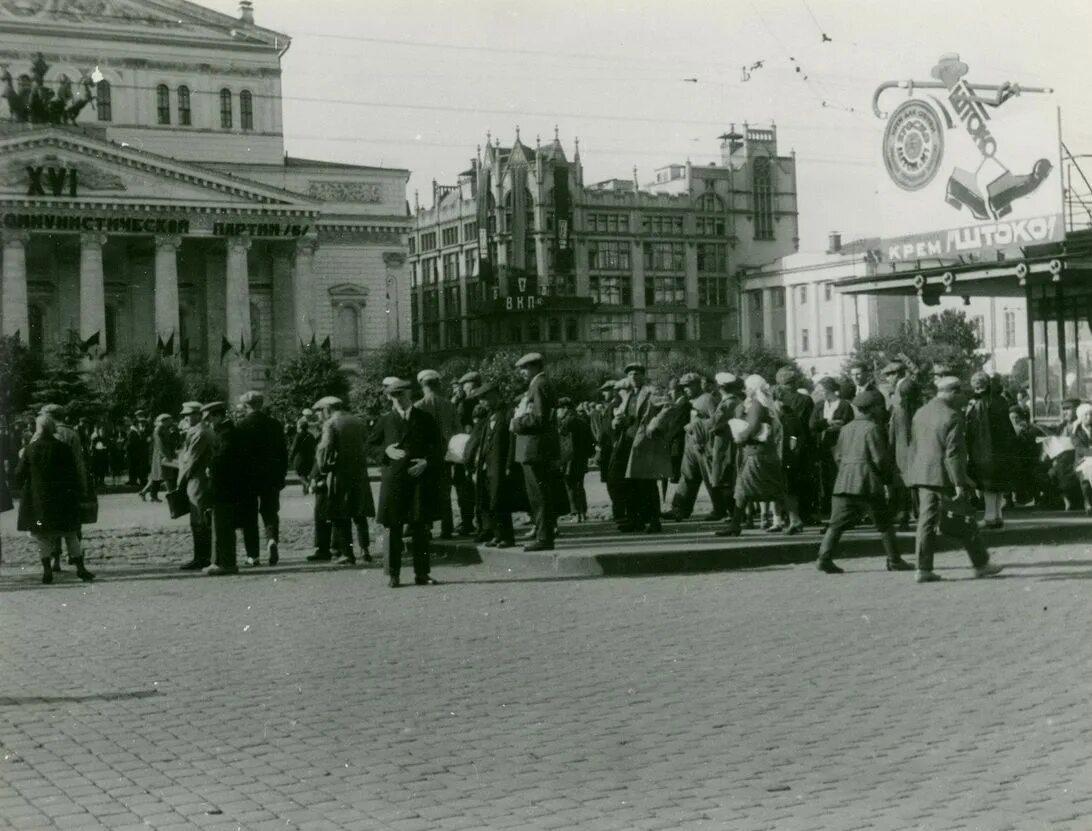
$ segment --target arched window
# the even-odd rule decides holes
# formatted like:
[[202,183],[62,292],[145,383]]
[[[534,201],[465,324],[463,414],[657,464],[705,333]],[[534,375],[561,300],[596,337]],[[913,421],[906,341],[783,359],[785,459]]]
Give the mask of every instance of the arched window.
[[191,126],[191,112],[190,91],[188,86],[183,85],[178,87],[177,91],[178,111],[178,124],[185,126]]
[[42,307],[37,304],[30,304],[28,307],[28,326],[29,330],[27,340],[30,351],[40,356],[44,355],[44,313]]
[[248,90],[243,90],[240,94],[240,105],[241,127],[245,130],[252,130],[254,125],[252,93]]
[[157,123],[161,125],[166,125],[170,124],[170,99],[168,87],[164,84],[159,84],[156,89],[157,111]]
[[705,193],[698,198],[697,207],[699,211],[709,213],[714,213],[723,211],[723,204],[721,200],[716,194],[710,193]]
[[250,344],[247,345],[252,349],[250,357],[260,359],[262,356],[262,319],[261,308],[259,304],[255,302],[250,302]]
[[335,322],[334,340],[336,349],[341,356],[348,357],[358,356],[360,350],[359,335],[359,310],[355,305],[344,304],[338,307]]
[[767,157],[761,156],[754,159],[752,172],[754,227],[754,239],[769,240],[774,239],[773,218],[773,189],[770,162]]
[[231,129],[233,125],[232,102],[232,94],[230,90],[225,88],[220,91],[220,115],[221,127],[224,129]]
[[95,96],[98,120],[108,122],[112,120],[112,112],[111,89],[110,82],[104,79],[96,84],[95,89]]

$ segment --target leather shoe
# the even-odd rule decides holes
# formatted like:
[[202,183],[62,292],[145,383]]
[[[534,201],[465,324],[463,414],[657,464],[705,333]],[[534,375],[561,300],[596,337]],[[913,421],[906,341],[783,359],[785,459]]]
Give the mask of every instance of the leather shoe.
[[355,556],[348,555],[344,555],[337,558],[334,563],[338,565],[356,565],[356,560]]
[[245,561],[246,565],[250,567],[255,567],[260,566],[260,559],[253,557],[247,557]]
[[204,573],[209,576],[222,576],[238,574],[238,568],[230,569],[214,564],[204,568]]
[[498,549],[505,549],[510,548],[515,546],[515,542],[503,541],[505,540],[497,541],[495,540],[489,545]]
[[207,567],[208,564],[200,562],[196,560],[192,560],[180,566],[180,570],[187,571],[200,571]]
[[645,530],[645,533],[651,534],[655,534],[662,533],[663,529],[660,522],[653,522],[648,525]]
[[439,585],[439,581],[434,579],[429,576],[417,576],[415,579],[415,585],[422,586],[430,586]]
[[270,540],[267,545],[268,557],[268,564],[271,566],[275,566],[279,561],[279,548],[277,540]]
[[324,562],[332,560],[332,555],[328,552],[321,552],[317,551],[305,558],[307,562]]
[[822,572],[828,574],[841,574],[845,573],[843,569],[838,566],[831,560],[819,560],[817,563],[817,569]]
[[985,565],[974,569],[975,578],[986,578],[998,575],[1003,571],[1003,565],[988,563]]
[[362,558],[363,562],[368,563],[374,563],[374,558],[368,550],[364,550],[362,554]]
[[400,582],[400,578],[396,576],[391,576],[388,581],[388,586],[391,588],[399,588],[401,584]]
[[729,526],[719,529],[714,532],[717,537],[728,537],[741,536],[741,528],[738,526],[729,525]]
[[897,558],[891,558],[886,561],[886,571],[913,571],[915,567],[900,557]]
[[643,526],[639,523],[627,522],[618,524],[617,528],[620,533],[628,533],[637,532],[643,530]]
[[554,551],[554,543],[533,542],[522,547],[525,552]]
[[918,570],[916,574],[915,581],[918,583],[922,583],[939,582],[944,578],[932,571],[922,571]]

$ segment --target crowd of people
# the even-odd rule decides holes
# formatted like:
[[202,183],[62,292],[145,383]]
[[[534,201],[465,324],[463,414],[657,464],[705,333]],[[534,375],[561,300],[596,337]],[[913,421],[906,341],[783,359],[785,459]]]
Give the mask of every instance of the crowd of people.
[[[827,574],[843,572],[834,560],[843,533],[867,517],[877,529],[889,571],[916,570],[900,553],[895,532],[916,525],[917,581],[934,582],[933,553],[940,532],[962,540],[978,577],[996,574],[979,530],[1002,528],[1005,505],[1063,505],[1092,513],[1092,404],[1064,401],[1062,425],[1049,434],[1032,423],[1025,392],[1010,399],[997,378],[976,372],[966,384],[944,367],[933,367],[925,387],[905,361],[892,361],[877,377],[864,363],[850,366],[848,381],[821,377],[812,393],[794,387],[795,369],[778,369],[771,384],[759,375],[720,371],[709,379],[691,371],[657,388],[639,362],[625,366],[624,377],[603,382],[594,401],[555,396],[543,355],[531,352],[515,364],[527,386],[515,399],[473,370],[453,381],[448,393],[437,370],[417,374],[418,399],[412,379],[384,378],[385,413],[369,424],[334,396],[323,397],[286,427],[267,412],[261,392],[249,391],[231,409],[223,402],[186,402],[177,416],[135,414],[123,430],[127,472],[142,498],[157,500],[164,489],[172,516],[189,515],[193,554],[180,568],[215,575],[238,574],[237,533],[240,529],[247,566],[262,564],[261,530],[268,564],[279,562],[279,502],[290,468],[313,499],[313,549],[308,561],[373,562],[369,519],[380,525],[389,585],[400,586],[402,554],[410,551],[417,585],[431,585],[430,546],[435,523],[441,539],[470,535],[479,544],[504,548],[517,545],[514,514],[527,512],[532,525],[522,548],[531,552],[553,550],[560,516],[589,520],[584,480],[594,466],[606,487],[619,533],[661,534],[665,521],[691,520],[700,488],[707,490],[718,537],[736,537],[747,527],[795,536],[811,524],[823,532],[816,565]],[[62,542],[81,580],[92,580],[81,552],[80,527],[94,511],[94,497],[122,439],[98,427],[66,425],[62,407],[47,404],[18,444],[18,452],[1,454],[21,496],[18,525],[38,541],[45,583],[61,565]],[[368,466],[380,466],[379,503],[374,501]]]

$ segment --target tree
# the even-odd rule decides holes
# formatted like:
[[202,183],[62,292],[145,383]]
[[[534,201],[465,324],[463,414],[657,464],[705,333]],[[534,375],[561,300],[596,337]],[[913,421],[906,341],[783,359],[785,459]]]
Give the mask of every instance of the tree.
[[99,417],[105,409],[101,399],[97,398],[89,387],[82,369],[84,357],[78,338],[73,332],[67,341],[59,347],[47,364],[39,379],[33,383],[29,404],[36,410],[47,404],[57,404],[65,407],[67,419],[74,420],[84,417]]
[[34,383],[42,376],[43,364],[39,356],[30,350],[15,336],[2,336],[0,340],[0,418],[7,419],[24,412],[30,406],[31,392]]
[[284,422],[294,424],[304,408],[309,408],[320,398],[330,395],[345,399],[349,392],[349,384],[337,361],[328,351],[318,346],[306,346],[297,355],[277,363],[274,369],[272,381],[267,390],[267,405],[270,413]]
[[208,403],[218,401],[227,401],[227,389],[204,375],[190,377],[186,380],[184,396],[185,401],[195,401],[203,403]]
[[414,344],[402,341],[392,341],[361,359],[361,374],[354,380],[350,393],[350,403],[353,410],[369,421],[379,417],[386,409],[383,399],[382,379],[386,377],[397,377],[415,382],[417,373],[422,367],[422,355]]
[[184,399],[185,382],[176,364],[169,360],[147,353],[134,353],[105,359],[96,365],[89,375],[88,382],[91,389],[104,404],[104,408],[115,421],[131,415],[138,410],[144,410],[152,419],[160,413],[177,414]]
[[955,309],[946,309],[938,315],[925,318],[916,325],[908,323],[895,334],[870,337],[858,345],[851,356],[850,363],[861,361],[877,372],[889,361],[900,359],[908,364],[922,384],[931,382],[933,367],[942,365],[955,375],[966,378],[984,366],[989,357],[988,353],[980,351],[981,344],[976,329],[963,312]]
[[752,374],[758,374],[771,385],[775,382],[775,377],[778,370],[786,366],[794,369],[794,377],[791,383],[793,388],[811,388],[811,381],[800,368],[798,364],[783,351],[761,344],[737,347],[725,354],[718,357],[715,363],[718,371],[729,371],[742,378]]

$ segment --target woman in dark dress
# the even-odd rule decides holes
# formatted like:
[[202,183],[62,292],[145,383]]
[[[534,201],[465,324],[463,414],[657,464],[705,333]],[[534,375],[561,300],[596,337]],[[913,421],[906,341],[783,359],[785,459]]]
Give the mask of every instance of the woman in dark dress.
[[95,576],[85,568],[78,532],[80,527],[80,501],[83,489],[74,455],[68,445],[55,438],[56,424],[50,415],[39,415],[36,424],[36,432],[20,460],[16,473],[21,492],[17,523],[18,530],[29,532],[38,544],[43,571],[42,583],[53,582],[51,562],[54,542],[63,538],[71,562],[75,564],[79,578],[88,583]]
[[982,495],[984,506],[984,527],[997,529],[1003,526],[1002,514],[1003,494],[1012,489],[1011,477],[1017,463],[1014,432],[1008,413],[1008,402],[992,388],[989,376],[982,372],[977,372],[971,378],[972,398],[966,409],[966,440],[969,458],[968,473]]
[[718,536],[736,536],[740,534],[746,506],[750,502],[779,502],[785,495],[785,485],[778,445],[781,439],[781,431],[778,415],[778,406],[772,397],[769,386],[760,375],[750,375],[745,381],[745,399],[741,408],[747,426],[734,437],[740,452],[733,496],[735,503],[728,526],[716,532]]

